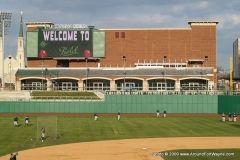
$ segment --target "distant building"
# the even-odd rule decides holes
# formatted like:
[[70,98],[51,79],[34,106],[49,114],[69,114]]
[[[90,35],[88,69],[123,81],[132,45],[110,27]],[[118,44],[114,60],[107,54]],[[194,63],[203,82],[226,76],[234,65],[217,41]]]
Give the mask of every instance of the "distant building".
[[240,79],[240,39],[238,38],[234,41],[233,46],[233,78],[236,79]]
[[[14,86],[15,82],[15,75],[18,69],[19,68],[17,64],[18,64],[16,58],[10,55],[11,56],[6,57],[4,60],[4,74],[5,88],[6,88],[10,89],[9,87],[11,83],[12,86]],[[11,89],[15,89],[12,87]]]
[[[14,89],[16,77],[15,76],[16,73],[19,68],[25,68],[25,63],[24,44],[23,29],[23,25],[22,12],[21,14],[21,18],[20,22],[19,33],[17,41],[17,46],[16,57],[12,56],[12,55],[5,57],[5,55],[3,55],[3,38],[2,34],[0,32],[0,56],[4,58],[0,65],[0,69],[1,71],[3,66],[3,72],[4,81],[3,83],[1,78],[0,81],[0,85],[2,89],[3,85],[5,87],[4,89]],[[12,87],[10,88],[10,83]],[[1,84],[5,83],[4,84],[4,85]],[[1,64],[3,63],[3,65]]]

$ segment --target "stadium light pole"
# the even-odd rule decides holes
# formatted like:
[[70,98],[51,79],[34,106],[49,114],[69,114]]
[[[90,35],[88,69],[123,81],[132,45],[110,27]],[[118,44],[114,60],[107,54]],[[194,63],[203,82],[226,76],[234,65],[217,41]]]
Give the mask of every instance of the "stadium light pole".
[[123,72],[124,75],[124,78],[123,89],[125,92],[126,82],[126,67],[125,69],[126,61],[126,56],[124,56],[122,57],[123,61],[124,74]]
[[11,78],[11,72],[12,68],[11,59],[13,57],[10,56],[8,57],[9,61],[9,73],[10,81],[9,79],[10,88],[9,86],[10,90],[12,89]]
[[9,27],[10,29],[11,23],[11,19],[12,13],[8,12],[0,12],[0,25],[1,23],[0,32],[0,37],[2,37],[2,54],[0,58],[0,62],[2,66],[1,67],[0,73],[2,85],[2,89],[3,88],[5,87],[4,78],[4,49],[5,49],[4,45],[5,35],[7,35],[8,31]]

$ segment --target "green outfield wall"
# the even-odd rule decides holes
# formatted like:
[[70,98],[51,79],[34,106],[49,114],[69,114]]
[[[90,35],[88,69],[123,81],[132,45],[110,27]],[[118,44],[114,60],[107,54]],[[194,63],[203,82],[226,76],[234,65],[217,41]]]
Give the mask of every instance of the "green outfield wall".
[[219,99],[218,102],[218,112],[219,114],[223,113],[227,114],[229,113],[233,113],[240,114],[240,96],[219,96],[218,99]]
[[169,113],[218,113],[218,96],[212,95],[213,96],[207,95],[106,95],[105,99],[101,101],[93,101],[88,100],[82,101],[35,101],[0,101],[0,113],[34,113],[41,112],[46,113],[50,112],[65,113],[114,113],[118,112],[125,113],[155,113],[158,109],[161,113],[165,110]]

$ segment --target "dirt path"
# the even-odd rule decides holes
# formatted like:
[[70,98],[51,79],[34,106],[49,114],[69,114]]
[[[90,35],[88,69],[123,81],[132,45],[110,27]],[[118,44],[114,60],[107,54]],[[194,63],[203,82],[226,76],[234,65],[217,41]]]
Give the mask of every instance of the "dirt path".
[[[153,156],[153,152],[158,152],[166,150],[179,149],[201,149],[236,148],[240,148],[240,137],[191,137],[187,138],[185,137],[183,138],[155,138],[139,139],[121,140],[103,141],[91,142],[77,143],[62,145],[46,147],[32,149],[19,152],[18,159],[19,160],[81,160],[122,160],[126,159],[131,160],[159,160],[162,158]],[[0,157],[0,160],[8,160],[10,155],[6,155],[8,156]]]

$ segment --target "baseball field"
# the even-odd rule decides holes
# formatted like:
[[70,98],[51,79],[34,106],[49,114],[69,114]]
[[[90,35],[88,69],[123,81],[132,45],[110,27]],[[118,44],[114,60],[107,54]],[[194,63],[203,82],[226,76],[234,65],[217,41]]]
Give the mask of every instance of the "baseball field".
[[[92,116],[87,117],[75,116],[74,117],[54,116],[30,117],[30,126],[24,126],[24,117],[19,117],[20,122],[20,126],[16,127],[13,126],[13,116],[0,117],[0,152],[1,160],[9,158],[9,154],[13,152],[19,152],[19,157],[26,160],[31,159],[35,156],[34,160],[44,158],[47,159],[71,159],[71,157],[67,157],[67,151],[70,150],[72,156],[80,157],[74,154],[81,154],[82,159],[95,159],[87,156],[96,156],[100,159],[104,159],[103,149],[109,159],[121,159],[125,156],[131,159],[159,159],[163,158],[167,160],[178,159],[218,159],[222,160],[229,159],[240,159],[240,144],[240,122],[221,122],[220,116],[202,117],[178,117],[156,118],[154,114],[150,117],[125,117],[123,114],[119,122],[115,116],[111,117],[100,116],[98,120],[94,121]],[[195,153],[195,157],[188,155],[174,155],[176,156],[162,155],[164,150],[170,153]],[[40,131],[41,127],[46,127],[46,140],[43,142],[40,141]],[[221,154],[214,154],[211,156],[204,156],[203,153],[208,154],[218,152]],[[63,146],[62,153],[54,153],[60,150],[59,146]],[[37,157],[36,154],[44,153]],[[206,149],[204,150],[192,150],[194,149]],[[131,147],[127,148],[129,144]],[[130,148],[134,149],[132,152]]]

